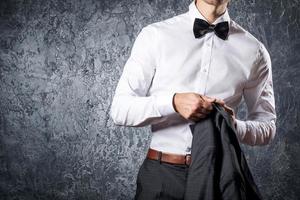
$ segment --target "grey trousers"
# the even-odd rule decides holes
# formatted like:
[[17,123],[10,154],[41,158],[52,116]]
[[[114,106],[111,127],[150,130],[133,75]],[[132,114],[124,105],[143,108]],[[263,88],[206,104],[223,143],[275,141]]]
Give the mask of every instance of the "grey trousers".
[[169,200],[181,200],[184,198],[184,194],[185,190],[187,177],[188,173],[188,166],[184,164],[171,164],[145,158],[139,170],[137,177],[137,185],[135,197],[135,200],[154,200],[158,199]]

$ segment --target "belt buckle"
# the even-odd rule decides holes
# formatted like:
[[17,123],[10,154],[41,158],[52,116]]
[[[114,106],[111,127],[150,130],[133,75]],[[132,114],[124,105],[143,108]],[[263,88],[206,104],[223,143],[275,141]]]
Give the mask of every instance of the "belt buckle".
[[190,165],[191,161],[191,154],[186,154],[185,157],[185,163],[186,165]]

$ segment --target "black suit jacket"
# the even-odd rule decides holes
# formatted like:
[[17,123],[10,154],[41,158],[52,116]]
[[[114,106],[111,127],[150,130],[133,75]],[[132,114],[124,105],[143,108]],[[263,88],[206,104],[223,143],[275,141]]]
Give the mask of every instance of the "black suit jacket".
[[185,196],[185,200],[258,200],[262,199],[261,195],[255,183],[244,155],[241,149],[236,135],[236,131],[231,122],[231,116],[226,112],[222,106],[216,103],[213,103],[213,110],[208,117],[190,126],[193,135],[191,155],[192,153],[192,161],[189,170],[187,181]]

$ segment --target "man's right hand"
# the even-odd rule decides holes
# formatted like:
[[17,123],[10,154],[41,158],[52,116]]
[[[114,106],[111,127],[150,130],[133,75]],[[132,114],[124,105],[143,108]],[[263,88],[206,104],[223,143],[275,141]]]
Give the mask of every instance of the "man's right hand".
[[173,98],[173,105],[175,110],[182,116],[186,119],[195,121],[199,121],[204,118],[213,110],[212,103],[214,101],[223,105],[226,103],[224,101],[220,99],[214,98],[196,93],[175,93],[175,94]]

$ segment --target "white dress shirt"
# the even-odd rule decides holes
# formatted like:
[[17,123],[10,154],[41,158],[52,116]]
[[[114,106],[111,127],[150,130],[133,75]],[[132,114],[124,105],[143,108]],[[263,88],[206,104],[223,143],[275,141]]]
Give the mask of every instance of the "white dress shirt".
[[179,154],[186,154],[191,152],[192,135],[189,125],[196,122],[185,119],[173,109],[172,99],[175,92],[194,92],[212,97],[223,99],[227,105],[234,109],[235,115],[243,96],[248,110],[247,120],[236,119],[237,125],[237,135],[240,142],[251,145],[263,145],[269,143],[274,137],[276,130],[275,121],[276,123],[275,103],[273,90],[271,62],[269,54],[264,45],[229,17],[228,10],[213,23],[214,24],[224,21],[229,21],[229,34],[227,40],[222,40],[213,32],[209,32],[203,37],[195,39],[193,32],[194,18],[206,19],[201,15],[193,0],[189,6],[189,11],[165,20],[147,25],[140,31],[134,42],[130,56],[125,64],[123,71],[115,91],[111,106],[110,115],[115,124],[136,127],[150,125],[152,134],[150,147],[160,151]]

